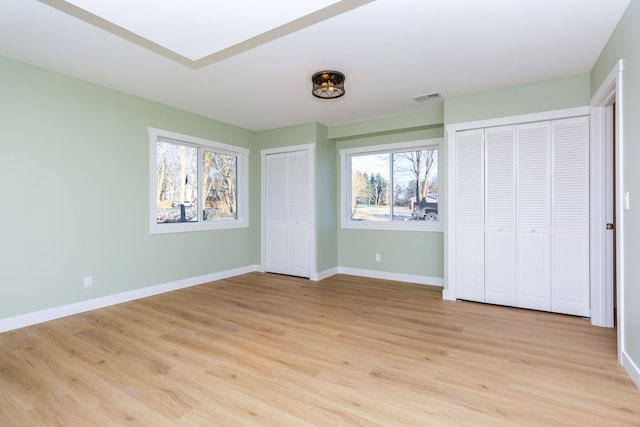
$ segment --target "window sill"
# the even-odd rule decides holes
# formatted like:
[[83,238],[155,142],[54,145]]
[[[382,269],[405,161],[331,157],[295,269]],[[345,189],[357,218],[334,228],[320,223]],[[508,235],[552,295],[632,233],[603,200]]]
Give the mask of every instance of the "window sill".
[[250,223],[244,221],[230,220],[228,221],[217,221],[214,223],[196,223],[198,222],[190,223],[188,222],[172,223],[152,224],[149,233],[152,234],[163,234],[187,232],[207,231],[218,230],[248,228]]
[[370,221],[342,221],[341,228],[346,229],[377,230],[406,231],[433,232],[444,232],[444,227],[442,221],[434,222],[429,222],[423,221],[411,220],[409,221],[380,222]]

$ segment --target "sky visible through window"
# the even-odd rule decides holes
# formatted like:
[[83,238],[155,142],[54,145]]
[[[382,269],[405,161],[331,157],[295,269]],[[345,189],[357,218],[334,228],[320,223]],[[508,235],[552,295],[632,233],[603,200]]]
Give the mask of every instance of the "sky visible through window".
[[[390,167],[389,163],[390,159],[389,153],[379,153],[377,154],[353,155],[351,158],[351,163],[352,171],[359,171],[364,174],[371,176],[379,173],[385,180],[390,180]],[[416,177],[409,171],[410,165],[404,164],[408,159],[395,156],[396,165],[394,179],[395,184],[399,184],[404,187],[410,183]],[[435,176],[437,178],[438,162],[437,149],[434,158],[433,170],[436,171]],[[408,173],[398,173],[398,167],[404,171]]]

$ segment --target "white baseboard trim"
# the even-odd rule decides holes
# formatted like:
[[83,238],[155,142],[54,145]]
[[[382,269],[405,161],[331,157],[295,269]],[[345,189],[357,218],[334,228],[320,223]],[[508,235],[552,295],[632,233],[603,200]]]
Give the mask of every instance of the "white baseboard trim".
[[444,282],[443,278],[408,274],[387,272],[374,270],[359,269],[344,267],[337,267],[337,273],[359,276],[406,282],[443,287]]
[[640,370],[638,366],[634,362],[625,351],[622,351],[622,365],[628,373],[631,378],[637,387],[640,390]]
[[311,274],[310,280],[317,281],[323,280],[336,274],[338,274],[338,267],[336,267],[320,272]]
[[251,272],[258,271],[260,266],[252,265],[190,278],[133,290],[70,304],[51,308],[12,317],[0,319],[0,333],[28,326],[113,305],[181,289],[231,277]]

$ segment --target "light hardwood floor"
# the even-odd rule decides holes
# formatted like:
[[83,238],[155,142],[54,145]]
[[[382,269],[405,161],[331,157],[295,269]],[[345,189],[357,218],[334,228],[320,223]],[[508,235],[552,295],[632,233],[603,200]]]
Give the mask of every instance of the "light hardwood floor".
[[609,426],[640,425],[640,392],[616,361],[615,330],[594,327],[586,320],[574,317],[465,302],[442,301],[441,288],[341,275],[318,282],[276,275],[252,273],[0,334],[0,426],[217,426],[256,425],[279,426]]

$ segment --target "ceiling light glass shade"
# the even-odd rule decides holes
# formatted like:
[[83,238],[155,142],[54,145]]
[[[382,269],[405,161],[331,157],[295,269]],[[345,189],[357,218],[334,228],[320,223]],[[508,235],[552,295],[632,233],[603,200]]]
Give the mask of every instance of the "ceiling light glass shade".
[[343,96],[345,92],[344,86],[345,76],[341,73],[336,71],[332,71],[322,71],[315,73],[312,77],[313,88],[312,93],[315,97],[323,99],[334,99]]

